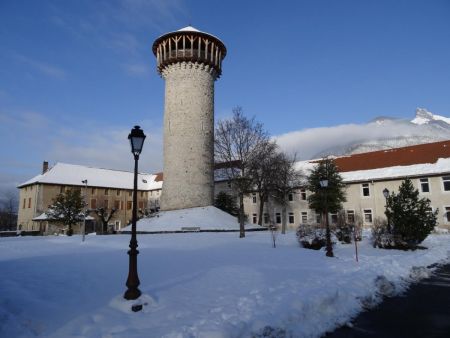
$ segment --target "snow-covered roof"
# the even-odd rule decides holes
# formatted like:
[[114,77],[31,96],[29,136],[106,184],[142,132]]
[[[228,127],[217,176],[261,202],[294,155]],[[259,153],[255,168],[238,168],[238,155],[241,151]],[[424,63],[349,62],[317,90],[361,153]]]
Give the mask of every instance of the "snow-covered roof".
[[[66,185],[83,186],[82,180],[87,180],[88,187],[100,187],[120,189],[133,189],[134,179],[134,173],[132,172],[108,169],[90,167],[86,166],[62,163],[58,163],[43,174],[38,175],[27,181],[19,185],[19,188],[28,185],[37,183]],[[162,181],[157,181],[157,174],[138,173],[138,190],[146,190],[161,189],[162,185]]]
[[178,30],[180,32],[187,32],[185,31],[192,32],[202,32],[197,29],[189,25],[190,26],[187,26]]
[[[342,172],[341,175],[346,183],[370,180],[394,179],[399,178],[432,175],[436,175],[450,173],[450,158],[441,158],[435,163],[418,164],[405,166],[396,166],[381,168],[366,170],[361,170],[345,172]],[[301,161],[296,163],[296,169],[302,171],[307,175],[317,164],[317,160],[313,161]]]

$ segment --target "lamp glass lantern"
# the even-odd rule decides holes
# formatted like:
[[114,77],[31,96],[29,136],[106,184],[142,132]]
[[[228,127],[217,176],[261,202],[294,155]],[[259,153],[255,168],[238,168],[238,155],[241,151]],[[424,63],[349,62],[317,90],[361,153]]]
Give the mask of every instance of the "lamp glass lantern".
[[143,131],[139,126],[135,126],[131,131],[128,137],[131,147],[131,151],[135,156],[139,156],[140,152],[141,153],[146,136]]
[[324,178],[320,178],[320,182],[319,180],[321,188],[327,188],[328,186],[329,181],[328,178],[322,177]]
[[389,195],[389,191],[386,187],[383,191],[383,196],[387,199]]

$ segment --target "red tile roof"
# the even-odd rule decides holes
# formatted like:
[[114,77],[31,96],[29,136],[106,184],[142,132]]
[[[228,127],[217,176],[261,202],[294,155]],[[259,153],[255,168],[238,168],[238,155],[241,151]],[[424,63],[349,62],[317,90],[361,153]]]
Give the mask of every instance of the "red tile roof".
[[450,140],[437,142],[384,150],[357,154],[336,158],[335,162],[341,172],[347,172],[351,171],[375,169],[396,166],[404,166],[428,163],[436,163],[439,158],[450,158]]

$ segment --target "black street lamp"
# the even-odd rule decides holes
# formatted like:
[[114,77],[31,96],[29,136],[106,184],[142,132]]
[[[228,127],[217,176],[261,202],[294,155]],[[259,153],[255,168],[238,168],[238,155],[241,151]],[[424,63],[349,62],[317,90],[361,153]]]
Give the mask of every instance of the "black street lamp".
[[329,182],[328,178],[325,177],[320,179],[319,183],[325,197],[324,200],[325,206],[325,210],[324,215],[325,213],[326,229],[326,256],[329,257],[334,257],[331,241],[331,233],[329,224],[328,213],[328,193],[327,191]]
[[[138,288],[140,283],[137,270],[137,256],[139,252],[137,249],[138,245],[136,235],[137,207],[137,188],[138,164],[139,156],[142,150],[144,141],[146,137],[142,130],[139,126],[135,126],[131,131],[128,137],[131,147],[131,151],[134,156],[135,163],[134,170],[134,183],[133,198],[132,221],[132,228],[130,244],[129,243],[130,250],[128,251],[129,259],[129,271],[126,283],[127,289],[123,297],[128,300],[133,300],[138,298],[141,294],[141,292]],[[139,311],[142,307],[136,310]]]
[[389,191],[386,187],[383,191],[383,195],[385,198],[386,202],[385,207],[386,211],[387,223],[387,228],[389,233],[391,233],[390,222],[389,217],[387,212],[388,204]]

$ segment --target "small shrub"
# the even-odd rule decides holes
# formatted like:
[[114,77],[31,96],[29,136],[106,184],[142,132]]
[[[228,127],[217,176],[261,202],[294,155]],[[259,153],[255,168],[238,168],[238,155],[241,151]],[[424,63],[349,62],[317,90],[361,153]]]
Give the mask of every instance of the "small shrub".
[[[301,247],[308,249],[319,250],[326,246],[326,229],[319,226],[321,225],[315,225],[303,224],[298,227],[296,233],[297,239]],[[332,243],[334,246],[335,242],[333,240],[333,235],[332,237]]]
[[388,228],[387,221],[383,219],[379,218],[375,218],[373,223],[371,237],[371,241],[374,248],[391,248],[395,247],[394,236],[390,233]]

